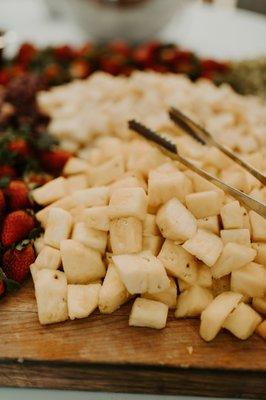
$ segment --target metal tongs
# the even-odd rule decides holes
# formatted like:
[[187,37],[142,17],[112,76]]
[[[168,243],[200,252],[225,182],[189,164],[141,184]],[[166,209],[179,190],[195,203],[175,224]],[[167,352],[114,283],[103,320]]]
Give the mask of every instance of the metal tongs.
[[219,149],[223,153],[239,165],[245,169],[265,186],[266,184],[266,176],[261,173],[247,162],[240,158],[233,152],[227,147],[216,141],[210,133],[193,121],[179,110],[172,107],[169,112],[170,119],[178,126],[182,129],[190,136],[197,141],[204,145],[208,145],[213,146]]
[[129,128],[139,134],[146,139],[152,142],[154,146],[158,148],[167,156],[173,160],[178,161],[199,175],[215,185],[227,193],[235,198],[247,207],[253,210],[257,213],[266,219],[266,206],[260,202],[247,195],[243,193],[239,190],[225,183],[219,179],[206,172],[202,169],[198,167],[190,161],[179,154],[176,145],[169,140],[161,136],[155,132],[138,122],[134,120],[130,120],[128,123]]

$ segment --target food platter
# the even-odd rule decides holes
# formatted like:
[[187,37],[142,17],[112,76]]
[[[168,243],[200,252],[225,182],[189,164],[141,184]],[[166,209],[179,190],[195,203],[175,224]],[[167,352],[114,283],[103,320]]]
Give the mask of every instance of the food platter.
[[[1,185],[3,221],[1,231],[3,254],[0,281],[1,298],[0,317],[3,323],[0,357],[1,386],[9,386],[124,391],[167,394],[193,394],[265,398],[265,340],[266,244],[265,210],[258,214],[215,186],[212,179],[200,179],[186,163],[173,161],[134,135],[128,123],[133,117],[163,136],[165,142],[185,159],[204,171],[249,196],[264,210],[266,193],[263,184],[223,156],[215,148],[201,145],[185,135],[180,126],[174,127],[167,115],[170,106],[180,107],[185,114],[212,132],[214,137],[265,174],[265,105],[260,99],[239,96],[226,84],[218,88],[209,81],[226,72],[229,65],[210,60],[199,60],[190,52],[154,42],[132,49],[118,42],[98,52],[88,44],[78,51],[66,45],[40,54],[47,56],[52,68],[43,62],[34,46],[24,44],[12,64],[6,62],[0,76],[4,88],[2,98],[2,156]],[[73,77],[85,79],[46,91],[52,85],[70,81]],[[51,56],[62,60],[65,70],[51,62]],[[41,79],[33,79],[31,67],[42,72]],[[33,282],[24,282],[30,268]],[[133,71],[131,56],[141,72]],[[185,72],[189,78],[166,73]],[[9,294],[21,284],[20,291]]]

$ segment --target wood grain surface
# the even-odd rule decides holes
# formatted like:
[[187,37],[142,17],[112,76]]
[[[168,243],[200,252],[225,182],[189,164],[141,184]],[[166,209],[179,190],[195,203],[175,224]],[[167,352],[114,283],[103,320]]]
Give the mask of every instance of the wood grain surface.
[[[215,396],[225,396],[249,398],[266,399],[266,346],[264,341],[256,335],[246,341],[240,341],[226,333],[219,334],[215,340],[207,344],[198,335],[199,320],[176,320],[171,314],[165,330],[159,331],[142,328],[129,328],[128,323],[130,304],[126,305],[110,316],[95,313],[87,319],[71,321],[54,325],[43,327],[38,322],[33,288],[30,282],[17,293],[4,299],[0,307],[0,386],[63,388],[144,393],[185,394]],[[188,346],[193,346],[193,353],[189,355]]]

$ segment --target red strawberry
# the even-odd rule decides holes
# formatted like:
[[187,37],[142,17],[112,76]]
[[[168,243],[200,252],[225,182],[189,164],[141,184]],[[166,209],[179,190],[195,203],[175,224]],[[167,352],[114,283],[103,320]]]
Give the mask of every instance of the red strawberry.
[[22,209],[28,207],[30,203],[29,200],[29,196],[28,198],[29,191],[26,184],[23,181],[19,180],[14,180],[9,183],[8,187],[5,192],[8,198],[9,205],[11,209],[11,210],[15,210]]
[[56,47],[53,51],[55,56],[57,59],[62,60],[68,61],[74,58],[75,56],[75,50],[71,47],[68,45],[64,45]]
[[26,238],[29,233],[35,226],[34,219],[28,214],[24,211],[14,211],[10,213],[4,218],[2,227],[1,238],[2,243],[5,247],[13,244]]
[[33,247],[30,243],[28,246],[21,249],[22,250],[14,249],[10,249],[5,252],[3,256],[3,269],[7,277],[8,278],[14,280],[19,283],[22,283],[28,274],[30,265],[35,261],[35,255]]
[[82,79],[86,77],[90,74],[91,70],[90,64],[87,61],[83,60],[76,60],[71,63],[69,72],[72,77],[73,78],[78,79]]
[[71,153],[65,150],[60,149],[57,149],[53,150],[43,151],[41,154],[41,160],[43,165],[48,171],[53,172],[60,172],[68,160],[72,155]]
[[4,294],[5,290],[5,286],[3,281],[0,281],[0,296]]
[[20,155],[25,157],[29,155],[30,155],[30,149],[27,143],[24,139],[20,138],[16,139],[15,139],[9,143],[8,147],[10,151],[14,152]]
[[37,52],[36,48],[32,45],[28,43],[23,43],[25,44],[22,44],[19,50],[17,57],[18,62],[26,66],[32,61]]
[[8,165],[1,165],[0,168],[0,177],[6,177],[4,176],[14,177],[16,176],[16,172],[14,168]]
[[2,217],[4,213],[6,204],[4,195],[2,190],[0,188],[0,217]]

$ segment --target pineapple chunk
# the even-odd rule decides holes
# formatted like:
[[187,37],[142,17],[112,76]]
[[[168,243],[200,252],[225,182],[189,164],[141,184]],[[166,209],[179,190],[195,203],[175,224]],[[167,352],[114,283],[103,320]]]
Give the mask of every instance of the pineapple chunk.
[[233,242],[241,245],[250,246],[250,241],[251,243],[250,236],[250,231],[247,229],[229,229],[227,230],[221,230],[220,233],[221,238],[224,244],[226,244],[230,242]]
[[147,186],[147,185],[143,178],[139,176],[136,176],[124,174],[121,178],[117,180],[110,185],[110,195],[112,195],[114,191],[120,188],[131,188],[138,187],[143,188],[146,192]]
[[221,208],[221,212],[220,212],[223,225],[224,229],[239,229],[243,227],[243,210],[242,210],[238,201],[233,201],[231,202],[226,204]]
[[49,212],[51,208],[51,207],[55,207],[63,209],[69,212],[72,208],[76,207],[76,203],[73,198],[73,197],[68,195],[59,200],[54,202],[48,206],[39,211],[35,214],[36,218],[41,224],[45,228]]
[[252,303],[252,307],[258,312],[264,315],[266,315],[266,294],[263,298],[255,297],[253,298]]
[[66,277],[64,273],[60,271],[56,271],[49,269],[41,269],[36,273],[35,284],[35,295],[37,303],[38,313],[39,320],[41,324],[47,324],[59,322],[64,321],[68,319],[67,300],[67,282]]
[[34,245],[35,253],[38,255],[45,245],[44,240],[44,238],[42,234],[41,236],[35,239],[34,241]]
[[86,173],[89,167],[89,164],[84,160],[80,158],[75,157],[71,157],[66,163],[63,170],[63,174],[66,175],[71,175],[83,173]]
[[188,194],[185,199],[188,210],[197,218],[204,218],[218,215],[222,206],[224,196],[221,196],[219,192],[215,191],[203,191],[205,192],[200,192]]
[[130,295],[122,281],[114,265],[113,264],[109,264],[106,275],[100,290],[99,297],[99,309],[101,313],[108,314],[112,313],[116,310],[130,298]]
[[86,208],[84,206],[80,205],[77,206],[73,208],[69,211],[72,216],[74,224],[75,223],[82,222],[84,221],[84,217]]
[[266,266],[266,243],[252,243],[252,246],[257,252],[256,258],[253,260],[256,262],[265,266]]
[[165,203],[171,199],[176,198],[183,203],[185,202],[185,196],[192,191],[191,184],[189,180],[184,173],[177,170],[165,173],[160,170],[153,170],[149,172],[148,187],[148,197],[150,205],[155,207]]
[[61,177],[59,177],[43,185],[43,186],[33,190],[31,193],[34,200],[37,204],[42,205],[47,205],[60,199],[67,195],[67,189],[66,182],[65,178]]
[[218,216],[209,216],[211,217],[200,218],[202,219],[197,219],[197,224],[198,228],[206,230],[218,235],[219,235],[219,223]]
[[204,178],[201,177],[201,176],[190,170],[188,170],[187,172],[186,170],[186,175],[191,179],[193,186],[195,192],[214,191],[213,190],[218,192],[222,195],[220,196],[224,196],[224,192],[215,185]]
[[252,237],[253,241],[258,242],[266,242],[266,219],[259,215],[255,212],[250,210],[249,215],[251,225],[252,233]]
[[262,338],[266,340],[266,320],[265,320],[260,324],[259,324],[256,330],[256,333],[262,337]]
[[137,298],[134,303],[130,314],[129,321],[129,326],[147,327],[157,329],[161,329],[165,327],[167,319],[168,311],[168,306],[164,303],[148,299],[142,298]]
[[198,266],[197,282],[196,280],[197,285],[201,286],[202,287],[211,288],[212,286],[212,273],[210,268],[204,264],[202,264]]
[[145,218],[147,211],[147,197],[144,190],[141,188],[121,188],[114,191],[111,197],[109,207],[109,217],[112,219],[124,217],[134,217],[139,219],[143,221]]
[[147,251],[138,254],[130,255],[123,255],[113,256],[113,261],[125,286],[130,294],[135,294],[148,292],[149,293],[157,293],[166,289],[170,286],[170,282],[165,270],[161,261],[151,254],[151,253]]
[[179,245],[167,239],[164,243],[160,252],[158,258],[163,264],[168,274],[181,279],[190,284],[195,284],[197,277],[197,263],[194,257]]
[[60,251],[57,249],[44,245],[44,246],[37,257],[35,261],[35,265],[40,269],[44,268],[49,269],[54,269],[54,270],[58,269],[61,263],[61,258]]
[[186,282],[181,279],[178,278],[178,284],[179,292],[182,292],[190,288],[191,286],[192,285]]
[[199,316],[204,309],[211,303],[213,299],[213,295],[209,289],[198,286],[192,286],[181,293],[178,298],[177,303],[177,308],[175,312],[175,317],[177,318],[190,317],[194,317]]
[[239,269],[232,272],[231,277],[231,290],[253,297],[263,297],[266,293],[266,268],[262,265],[252,262]]
[[142,241],[142,250],[145,251],[150,251],[153,255],[157,256],[161,249],[162,245],[164,241],[162,237],[160,236],[148,235],[150,236],[143,236]]
[[107,232],[101,231],[91,228],[87,227],[85,223],[83,222],[75,223],[72,234],[72,239],[83,244],[84,245],[100,252],[100,253],[104,253],[106,248],[107,242]]
[[209,341],[213,340],[223,326],[224,322],[229,314],[234,310],[242,298],[242,294],[231,292],[224,292],[217,296],[207,307],[202,313],[201,316],[200,335],[205,341]]
[[235,270],[240,268],[249,263],[255,258],[256,254],[256,250],[246,246],[235,243],[230,243],[230,242],[225,245],[221,254],[216,263],[212,267],[212,274],[215,279],[219,278],[228,274]]
[[69,212],[62,209],[61,208],[51,207],[49,211],[48,217],[46,225],[46,229],[44,235],[44,240],[45,244],[59,249],[61,241],[66,239],[69,237],[73,223],[71,214]]
[[113,254],[126,254],[137,253],[142,250],[142,222],[138,219],[134,217],[126,217],[122,218],[115,219],[110,222],[110,241]]
[[170,287],[161,292],[152,294],[150,293],[145,293],[141,294],[141,297],[144,298],[161,302],[165,304],[170,308],[176,308],[177,298],[177,287],[174,279],[169,277],[170,281]]
[[155,215],[150,214],[146,214],[145,218],[143,222],[143,235],[146,236],[154,235],[155,236],[160,235],[160,232],[158,227],[156,223],[156,219]]
[[78,175],[74,175],[67,178],[66,181],[67,190],[69,194],[73,193],[74,191],[86,189],[88,185],[87,180],[87,178],[85,174],[76,174]]
[[73,197],[77,204],[77,205],[81,205],[85,207],[102,206],[104,206],[108,204],[109,196],[109,189],[106,187],[98,187],[94,188],[89,188],[81,190],[79,190],[73,193]]
[[223,323],[223,327],[228,330],[239,339],[245,340],[252,335],[256,328],[260,323],[262,319],[258,313],[253,310],[250,306],[244,303],[240,303],[228,316]]
[[227,169],[222,171],[221,175],[221,179],[227,184],[247,194],[250,192],[251,188],[250,182],[248,180],[246,172],[242,170],[233,170]]
[[193,238],[188,240],[184,243],[182,247],[188,252],[196,257],[210,267],[214,265],[221,253],[223,248],[222,240],[219,237],[212,233],[204,230],[198,229],[197,233],[193,237]]
[[71,284],[67,286],[67,294],[68,314],[70,319],[73,320],[76,318],[80,319],[81,318],[86,318],[96,309],[98,305],[99,293],[101,288],[101,284],[97,283],[94,283],[86,285],[73,285]]
[[110,227],[109,214],[108,215],[109,207],[107,206],[100,206],[98,207],[94,207],[88,208],[84,210],[84,221],[89,228],[93,228],[98,230],[107,231],[108,231]]
[[101,257],[100,253],[95,250],[91,249],[76,241],[70,239],[68,240],[63,240],[60,246],[63,268],[67,278],[68,283],[73,284],[87,284],[105,276],[105,268],[103,263]]
[[124,158],[120,155],[108,160],[101,164],[95,167],[91,166],[88,172],[88,181],[91,186],[97,186],[106,185],[114,181],[122,175],[125,171]]
[[185,207],[178,199],[173,198],[163,205],[160,209],[158,213],[156,218],[156,222],[161,232],[162,236],[168,239],[176,240],[181,243],[194,236],[197,230],[197,223],[194,217]]

